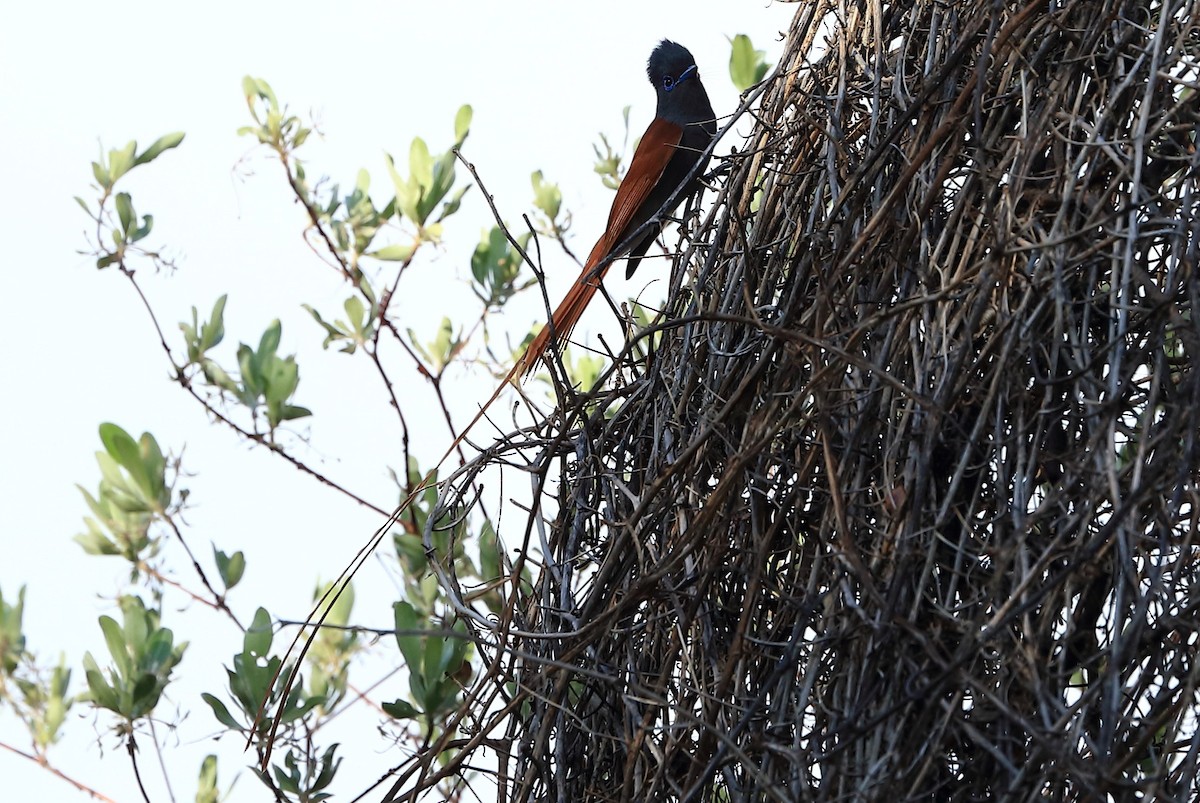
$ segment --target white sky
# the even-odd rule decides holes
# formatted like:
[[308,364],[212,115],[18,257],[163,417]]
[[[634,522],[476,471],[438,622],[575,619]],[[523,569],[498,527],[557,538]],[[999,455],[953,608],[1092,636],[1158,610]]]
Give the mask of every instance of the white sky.
[[[122,561],[88,556],[70,539],[81,530],[85,506],[74,484],[96,489],[97,425],[113,420],[135,435],[150,430],[165,450],[183,451],[194,508],[187,514],[189,545],[210,565],[211,546],[247,552],[247,576],[230,601],[245,622],[261,604],[277,617],[304,618],[315,582],[335,576],[377,525],[377,518],[206,421],[201,410],[167,379],[167,364],[128,283],[112,270],[98,272],[84,255],[86,220],[71,196],[87,196],[97,150],[182,129],[187,141],[126,182],[139,212],[156,215],[152,244],[166,244],[181,268],[172,276],[139,275],[174,346],[192,304],[206,315],[216,297],[227,291],[226,340],[218,354],[229,363],[239,341],[254,343],[273,317],[283,319],[282,355],[299,352],[302,381],[295,401],[314,410],[301,457],[385,508],[397,501],[385,467],[401,465],[397,428],[366,360],[320,350],[322,333],[299,304],[336,314],[348,293],[335,274],[317,264],[300,239],[303,222],[277,166],[234,132],[249,121],[239,85],[244,74],[264,77],[296,113],[317,115],[325,138],[305,148],[310,176],[329,175],[347,187],[360,166],[370,170],[380,207],[386,202],[385,149],[405,163],[411,138],[420,134],[436,152],[450,144],[457,106],[474,105],[474,123],[465,150],[510,222],[531,209],[530,172],[539,169],[559,185],[575,218],[573,249],[587,254],[612,199],[593,173],[592,145],[600,131],[619,137],[621,108],[632,103],[631,133],[638,136],[652,117],[654,96],[644,74],[645,59],[660,37],[676,39],[693,51],[718,114],[735,109],[726,37],[746,32],[773,63],[794,7],[758,1],[558,3],[301,2],[8,3],[0,13],[0,229],[4,236],[0,329],[4,386],[0,399],[0,590],[9,602],[28,584],[25,624],[29,645],[46,664],[65,651],[75,694],[86,689],[80,663],[85,650],[109,663],[96,620],[126,586]],[[175,800],[191,801],[202,756],[218,751],[222,787],[250,760],[232,740],[210,741],[217,728],[198,692],[224,692],[223,666],[240,646],[240,634],[222,618],[175,595],[167,598],[165,624],[193,642],[159,713],[169,723],[190,712],[166,746]],[[440,317],[476,314],[465,281],[469,254],[491,219],[477,188],[448,225],[446,248],[414,269],[397,307],[402,324],[431,336]],[[78,704],[50,758],[57,767],[120,802],[140,799],[108,717],[92,717]],[[358,791],[399,759],[367,716],[344,726],[339,798]],[[414,433],[413,451],[427,462],[441,454],[448,436],[429,394],[394,348],[395,374]],[[0,749],[5,800],[87,800],[43,769]],[[373,563],[358,580],[357,622],[386,628],[396,591],[386,573]],[[577,272],[565,256],[546,248],[551,299],[559,298]],[[170,800],[146,736],[141,764],[153,801]],[[522,334],[539,314],[540,299],[532,292],[507,317]],[[457,386],[459,419],[491,389],[480,379]],[[265,787],[243,770],[231,801],[269,800]],[[0,741],[27,750],[27,739],[8,711],[0,708]],[[618,299],[645,286],[661,263],[648,262]],[[169,562],[192,587],[177,544],[167,544]]]

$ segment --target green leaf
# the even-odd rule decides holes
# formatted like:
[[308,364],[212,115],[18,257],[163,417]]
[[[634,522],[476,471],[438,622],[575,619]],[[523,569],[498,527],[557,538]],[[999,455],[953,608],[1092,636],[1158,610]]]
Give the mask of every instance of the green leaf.
[[158,511],[165,511],[170,502],[170,491],[165,484],[166,460],[156,440],[151,434],[143,432],[138,443],[140,455],[145,474],[145,483],[142,489],[146,496],[156,504]]
[[226,555],[223,551],[218,550],[214,545],[213,549],[215,562],[224,587],[228,590],[237,585],[242,578],[245,568],[245,559],[243,551],[237,551],[231,556]]
[[[294,355],[282,359],[276,354],[281,338],[281,324],[276,318],[262,334],[257,352],[245,344],[240,345],[237,353],[239,367],[241,371],[241,387],[233,391],[241,403],[255,410],[264,402],[269,426],[273,430],[283,421],[310,415],[309,410],[288,403],[298,386],[299,372]],[[319,322],[324,323],[319,316],[315,316]]]
[[365,255],[377,259],[387,261],[405,261],[410,259],[415,249],[415,244],[396,244],[388,245],[374,251],[366,253]]
[[462,105],[458,111],[455,118],[455,147],[461,146],[468,135],[473,116],[473,108],[469,105]]
[[414,347],[426,360],[430,365],[431,373],[440,374],[449,363],[460,344],[458,338],[454,335],[453,324],[449,317],[445,316],[442,320],[437,334],[433,340],[423,344],[417,342],[410,329],[409,333]]
[[110,671],[111,683],[103,677],[93,659],[85,660],[89,685],[97,704],[110,709],[129,722],[151,714],[170,680],[171,672],[182,658],[187,644],[173,645],[173,632],[161,626],[159,612],[145,607],[140,597],[124,596],[118,600],[125,620],[122,627],[110,617],[100,617],[100,623],[110,652],[116,664],[116,672]]
[[537,209],[542,212],[551,223],[557,219],[561,210],[562,196],[559,186],[544,181],[543,173],[539,170],[534,172],[531,176],[531,181],[534,192],[534,204]]
[[590,389],[594,388],[603,372],[605,365],[603,358],[589,353],[583,353],[578,358],[567,361],[568,373],[573,383],[583,388]]
[[[607,137],[602,132],[600,136],[601,144],[592,146],[596,156],[594,171],[601,176],[602,184],[611,189],[616,189],[620,184],[622,177],[622,166],[623,154],[614,150]],[[624,142],[628,143],[629,133],[629,120],[630,106],[625,106],[622,113],[624,124]]]
[[316,309],[306,304],[302,304],[303,308],[307,310],[314,319],[326,332],[326,336],[323,342],[323,348],[328,348],[330,344],[339,340],[351,340],[341,351],[353,354],[358,345],[353,342],[350,332],[338,323],[331,323],[325,320]]
[[105,422],[99,429],[100,437],[108,455],[127,472],[132,486],[127,485],[122,477],[101,459],[100,464],[112,491],[116,494],[114,501],[126,511],[163,512],[169,503],[170,491],[166,488],[165,473],[165,459],[155,439],[148,433],[143,433],[139,442],[135,442],[130,435],[117,425]]
[[395,205],[403,216],[415,223],[419,224],[417,206],[420,198],[420,188],[416,181],[403,178],[395,167],[394,161],[390,154],[384,154],[389,173],[392,179],[395,192]]
[[[320,760],[320,768],[311,785],[311,790],[316,791],[326,788],[333,779],[341,762],[341,758],[335,758],[336,750],[340,745],[336,743],[326,749]],[[309,800],[316,801],[326,799],[330,796],[326,794],[310,795]]]
[[162,628],[151,633],[146,641],[142,662],[143,668],[157,671],[168,664],[171,656],[173,645],[173,633],[168,629]]
[[127,234],[131,234],[133,230],[136,217],[132,206],[130,193],[121,192],[115,196],[115,203],[121,228],[121,230]]
[[144,151],[135,158],[135,165],[140,165],[145,164],[153,160],[166,151],[179,146],[182,142],[185,136],[184,132],[173,132],[159,138]]
[[427,145],[422,138],[416,136],[411,143],[409,157],[409,168],[411,178],[416,181],[421,188],[429,188],[433,183],[433,175],[434,161]]
[[[403,567],[410,576],[421,576],[427,567],[428,561],[424,548],[421,537],[413,533],[397,531],[393,538],[394,547]],[[426,516],[423,511],[413,511],[422,525]]]
[[100,616],[99,623],[104,635],[107,647],[117,667],[121,679],[129,679],[133,674],[133,665],[125,635],[121,627],[115,620],[108,616]]
[[419,712],[407,701],[401,699],[397,699],[391,702],[384,702],[380,705],[388,715],[396,719],[406,720],[415,719],[419,716]]
[[108,174],[113,184],[126,173],[134,164],[136,141],[131,141],[123,148],[110,150],[108,156]]
[[106,451],[117,463],[132,475],[143,470],[140,453],[137,444],[129,434],[117,425],[107,422],[100,425],[99,434]]
[[212,384],[226,391],[237,394],[238,389],[237,382],[222,368],[211,360],[205,359],[203,363],[203,373],[207,380]]
[[215,717],[224,725],[229,728],[240,732],[244,730],[243,726],[232,716],[227,707],[220,699],[209,693],[202,693],[201,697],[211,708]]
[[11,674],[16,670],[25,654],[25,637],[23,633],[23,615],[25,595],[25,586],[19,589],[15,605],[6,603],[0,593],[0,673]]
[[484,520],[480,529],[479,539],[480,561],[480,576],[485,583],[499,578],[502,573],[502,568],[500,556],[500,548],[498,536],[493,526],[489,520]]
[[280,408],[279,421],[288,421],[311,416],[312,412],[307,408],[301,406],[291,405],[284,405]]
[[765,75],[768,68],[765,62],[765,51],[754,49],[749,37],[743,34],[739,34],[731,40],[731,53],[729,66],[730,78],[739,92],[743,92],[760,81]]
[[135,498],[136,491],[125,479],[115,461],[105,451],[95,453],[103,478],[96,498],[77,485],[95,518],[85,517],[86,533],[75,538],[89,554],[106,555],[120,555],[135,564],[144,557],[143,551],[155,548],[156,540],[147,536],[152,517],[146,512],[146,505]]
[[410,673],[416,674],[419,670],[423,656],[422,643],[422,637],[411,633],[424,628],[418,627],[415,608],[409,603],[405,601],[394,602],[394,619],[397,642]]
[[86,652],[83,659],[85,674],[89,689],[90,699],[99,707],[116,712],[119,711],[120,706],[117,692],[107,681],[90,652]]
[[[74,536],[74,540],[82,547],[87,554],[102,556],[120,555],[122,550],[113,542],[94,529],[87,533]],[[89,524],[93,524],[89,519]]]
[[440,682],[453,655],[453,651],[447,639],[431,636],[426,638],[422,659],[422,673],[428,686],[433,686]]
[[20,689],[30,716],[29,727],[35,744],[44,751],[60,739],[60,730],[66,716],[74,701],[68,694],[71,671],[65,664],[65,657],[60,655],[58,664],[52,671],[49,681],[45,683],[33,683],[19,679],[17,684]]
[[130,235],[130,242],[136,242],[145,238],[152,230],[154,218],[152,214],[146,214],[142,219],[142,225],[134,230]]
[[271,617],[265,608],[259,606],[250,626],[245,633],[243,645],[245,653],[261,658],[268,655],[273,640],[272,623]]
[[462,187],[445,202],[441,211],[438,216],[437,221],[441,221],[457,212],[461,206],[462,199],[472,186],[468,184]]
[[237,353],[238,364],[243,391],[238,395],[244,404],[251,405],[261,396],[264,383],[259,371],[255,353],[247,344],[240,344]]
[[363,331],[366,315],[366,309],[360,297],[356,296],[349,296],[343,305],[348,317],[348,322],[359,334]]
[[326,583],[318,586],[314,591],[313,598],[314,604],[325,598],[323,605],[328,605],[328,613],[325,617],[325,624],[340,626],[346,626],[349,622],[355,600],[355,592],[352,584],[346,584],[339,593],[331,593],[332,583]]
[[243,77],[243,90],[248,102],[256,98],[266,101],[271,109],[277,109],[279,104],[273,91],[266,81],[249,76]]
[[211,754],[204,757],[199,774],[195,799],[195,803],[219,803],[220,797],[218,787],[217,756]]
[[261,338],[257,353],[259,357],[274,354],[277,350],[280,343],[281,335],[281,324],[279,320],[275,318],[264,332]]
[[112,188],[113,180],[108,170],[99,162],[92,162],[93,175],[99,186],[103,189],[108,190]]
[[[154,624],[139,597],[124,596],[119,599],[123,612],[124,626],[122,631],[126,648],[131,651],[134,655],[141,656],[145,654],[149,636]],[[139,660],[136,666],[141,667],[143,662]]]
[[[501,308],[519,289],[516,284],[523,261],[519,251],[510,244],[503,230],[495,226],[483,236],[471,257],[471,269],[476,285],[473,289],[477,296],[490,307]],[[527,233],[517,238],[517,242],[522,248],[526,247],[531,235]]]
[[[409,153],[409,174],[407,178],[400,175],[391,156],[385,154],[389,172],[396,192],[394,204],[401,214],[417,225],[421,240],[436,241],[441,232],[432,225],[426,226],[431,214],[450,192],[454,185],[456,157],[453,150],[462,144],[469,132],[472,113],[470,106],[463,106],[458,111],[455,122],[456,141],[454,147],[435,158],[424,140],[418,136],[412,140]],[[446,202],[434,224],[457,211],[466,190],[462,190]]]
[[227,299],[227,294],[223,294],[215,301],[209,320],[202,328],[200,342],[202,353],[218,345],[222,341],[224,336],[223,313]]
[[97,451],[95,455],[104,482],[113,487],[109,489],[102,488],[102,490],[113,490],[122,491],[126,490],[125,483],[125,477],[122,473],[119,463],[106,451]]

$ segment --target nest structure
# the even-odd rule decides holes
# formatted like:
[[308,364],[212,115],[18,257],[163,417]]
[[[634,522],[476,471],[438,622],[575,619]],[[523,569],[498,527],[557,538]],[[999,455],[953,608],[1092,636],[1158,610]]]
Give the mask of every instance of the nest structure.
[[668,309],[654,328],[634,333],[599,391],[563,396],[555,418],[501,440],[443,486],[443,509],[463,511],[482,472],[497,467],[532,480],[535,506],[526,520],[508,511],[499,535],[515,562],[498,587],[504,612],[488,612],[444,565],[441,578],[478,640],[482,669],[468,684],[454,730],[429,748],[393,799],[414,798],[449,774],[485,771],[511,801],[1195,800],[1200,756],[1197,501],[1200,443],[1199,196],[1200,1],[1194,0],[813,0],[799,4],[783,58],[753,105],[754,132],[723,165],[679,254]]

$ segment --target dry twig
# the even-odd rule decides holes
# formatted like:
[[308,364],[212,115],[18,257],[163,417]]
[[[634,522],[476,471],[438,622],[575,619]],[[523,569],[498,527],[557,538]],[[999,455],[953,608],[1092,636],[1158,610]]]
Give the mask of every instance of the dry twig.
[[410,799],[467,766],[495,766],[503,800],[893,800],[1194,799],[1198,793],[1196,515],[1200,395],[1197,260],[1200,0],[909,0],[800,3],[785,55],[757,111],[757,124],[685,252],[649,364],[629,359],[649,334],[628,345],[605,389],[562,402],[556,427],[516,432],[452,475],[440,504],[462,512],[482,471],[497,467],[531,477],[536,509],[526,522],[506,521],[500,536],[520,556],[505,584],[506,613],[489,618],[444,566],[441,577],[480,641],[485,668],[470,685],[456,731],[403,769],[389,799]]

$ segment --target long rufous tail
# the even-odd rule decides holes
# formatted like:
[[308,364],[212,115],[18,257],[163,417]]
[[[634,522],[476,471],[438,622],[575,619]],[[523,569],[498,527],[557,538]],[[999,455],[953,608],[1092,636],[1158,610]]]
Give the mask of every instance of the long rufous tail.
[[552,317],[553,325],[547,325],[540,330],[520,360],[517,374],[523,379],[535,370],[538,361],[544,357],[549,346],[552,332],[559,342],[565,342],[571,333],[597,291],[610,263],[597,271],[594,267],[600,263],[604,254],[597,255],[595,248],[583,270],[562,301],[555,310]]

